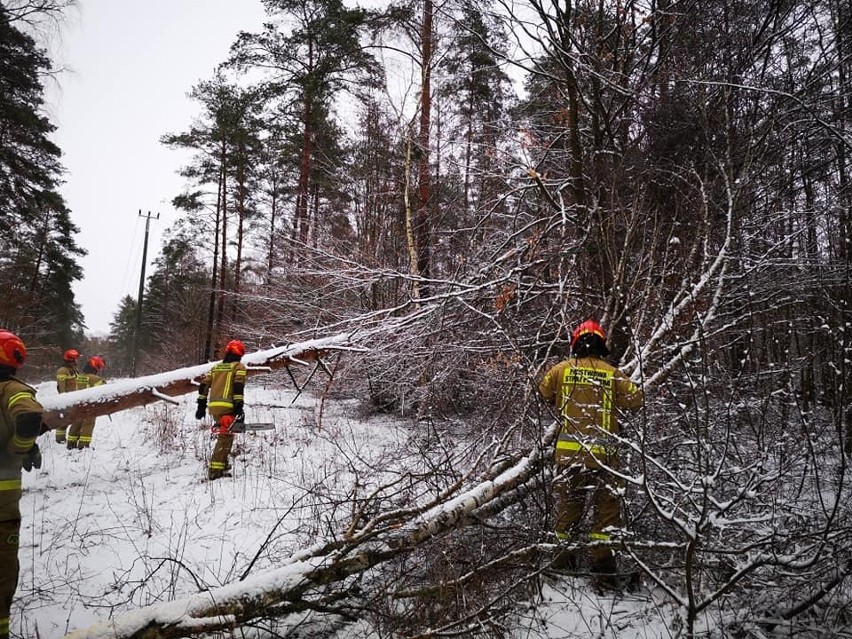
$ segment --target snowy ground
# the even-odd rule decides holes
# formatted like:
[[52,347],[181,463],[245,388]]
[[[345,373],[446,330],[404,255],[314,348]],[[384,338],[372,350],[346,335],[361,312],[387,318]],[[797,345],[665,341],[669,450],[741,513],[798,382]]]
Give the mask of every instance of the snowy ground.
[[[294,390],[250,384],[246,390],[247,421],[273,421],[276,431],[238,436],[233,477],[211,482],[205,481],[207,460],[213,443],[208,430],[194,420],[194,396],[183,396],[181,407],[160,403],[98,419],[92,449],[72,452],[53,442],[53,432],[42,436],[43,469],[24,475],[20,561],[21,574],[12,617],[12,637],[55,639],[142,606],[166,602],[235,581],[249,570],[253,576],[275,566],[276,561],[339,531],[330,529],[346,514],[322,511],[321,503],[333,510],[338,497],[352,487],[352,468],[368,465],[378,470],[404,466],[408,429],[389,420],[358,419],[353,402],[326,402],[318,420],[319,401],[306,393],[293,402]],[[625,598],[595,597],[583,579],[547,580],[521,621],[527,637],[668,637],[659,603],[652,602],[647,592]],[[53,383],[40,386],[39,397],[51,395]],[[370,631],[360,626],[351,636],[367,636]]]

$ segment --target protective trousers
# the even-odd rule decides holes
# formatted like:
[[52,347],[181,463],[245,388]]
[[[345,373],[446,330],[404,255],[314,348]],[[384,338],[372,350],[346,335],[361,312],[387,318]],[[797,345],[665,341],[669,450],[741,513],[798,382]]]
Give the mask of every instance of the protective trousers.
[[19,537],[21,522],[19,510],[19,503],[22,495],[20,480],[0,481],[0,639],[8,639],[10,635],[10,616],[12,603],[18,582],[19,568],[18,557]]
[[[556,533],[559,538],[566,541],[575,541],[582,521],[590,504],[593,509],[592,525],[589,537],[590,541],[608,541],[610,536],[606,530],[610,527],[620,527],[620,504],[615,492],[617,478],[603,470],[586,468],[581,465],[574,465],[562,469],[554,484],[554,490],[556,502]],[[610,564],[615,560],[612,551],[605,547],[591,547],[590,558],[592,567]]]
[[232,447],[234,439],[234,435],[229,433],[219,433],[210,459],[208,473],[209,479],[216,479],[223,476],[225,472],[231,468],[228,460]]
[[71,424],[67,431],[67,448],[69,449],[89,447],[92,441],[96,418],[90,418],[85,420],[77,421]]
[[216,443],[209,462],[208,473],[208,478],[212,480],[222,477],[230,468],[229,458],[233,444],[234,439],[234,435],[229,432],[223,432],[221,429],[221,421],[222,417],[232,414],[230,410],[221,411],[221,409],[211,409],[210,412],[214,419],[218,433]]

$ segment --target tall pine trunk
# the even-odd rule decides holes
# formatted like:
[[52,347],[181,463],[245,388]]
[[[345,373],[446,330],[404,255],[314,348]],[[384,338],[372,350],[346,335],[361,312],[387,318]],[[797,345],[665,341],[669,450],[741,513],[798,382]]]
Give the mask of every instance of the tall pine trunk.
[[425,280],[420,283],[420,294],[427,297],[429,288],[426,281],[430,276],[431,246],[431,222],[430,218],[431,196],[430,169],[430,133],[431,111],[431,74],[433,11],[433,4],[431,0],[424,0],[421,36],[422,58],[422,74],[418,144],[420,154],[418,162],[418,196],[417,207],[414,219],[414,231],[417,248],[417,271],[419,276]]
[[218,299],[214,334],[216,343],[222,338],[221,334],[225,312],[225,295],[227,268],[227,225],[228,217],[227,212],[228,192],[227,185],[228,161],[225,140],[222,144],[222,168],[221,179],[222,183],[220,208],[221,212],[220,220],[221,224],[220,238],[221,242],[220,271],[217,300]]
[[225,160],[225,146],[224,141],[221,146],[219,177],[217,187],[217,197],[214,228],[213,253],[211,271],[211,284],[209,296],[207,326],[203,357],[204,361],[210,361],[212,357],[213,345],[215,341],[215,320],[216,294],[219,273],[218,269],[220,222],[222,215],[222,205],[224,184]]

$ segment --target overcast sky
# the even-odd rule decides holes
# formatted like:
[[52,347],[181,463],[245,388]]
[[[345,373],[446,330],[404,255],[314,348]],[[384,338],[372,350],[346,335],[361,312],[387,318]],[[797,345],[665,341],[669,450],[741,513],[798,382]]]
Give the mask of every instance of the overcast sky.
[[187,155],[163,147],[158,140],[164,133],[184,131],[200,109],[185,96],[194,84],[210,77],[240,30],[258,30],[265,16],[260,0],[79,0],[79,8],[71,13],[56,53],[58,63],[70,69],[59,77],[59,86],[48,93],[48,108],[58,128],[55,138],[63,152],[67,174],[63,192],[80,232],[76,242],[90,253],[81,261],[85,277],[73,287],[90,333],[106,333],[123,295],[137,296],[146,223],[138,212],[160,214],[159,220],[151,221],[146,276],[150,275],[152,261],[158,256],[163,232],[177,219],[170,201],[184,186],[176,171],[187,161]]

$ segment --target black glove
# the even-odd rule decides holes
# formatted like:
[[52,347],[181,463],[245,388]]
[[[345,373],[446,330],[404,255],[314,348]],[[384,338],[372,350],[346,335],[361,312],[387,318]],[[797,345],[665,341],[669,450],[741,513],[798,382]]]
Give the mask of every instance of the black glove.
[[240,422],[240,423],[244,422],[245,417],[243,411],[244,407],[242,401],[235,401],[233,406],[234,412],[235,422]]
[[198,399],[198,406],[195,414],[195,418],[199,420],[203,419],[205,415],[207,404],[206,400],[202,399]]
[[40,469],[42,464],[42,457],[39,448],[37,444],[33,444],[33,445],[26,454],[23,461],[23,469],[29,473],[33,468]]

